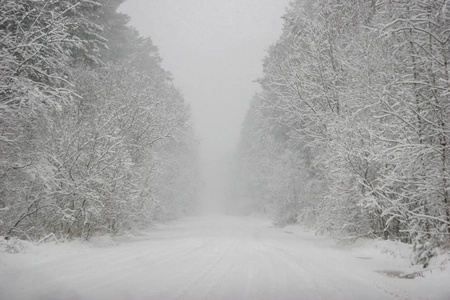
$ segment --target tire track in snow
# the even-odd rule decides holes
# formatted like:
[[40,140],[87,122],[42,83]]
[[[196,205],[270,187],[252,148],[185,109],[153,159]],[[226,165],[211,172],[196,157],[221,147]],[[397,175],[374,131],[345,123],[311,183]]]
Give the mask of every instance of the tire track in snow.
[[204,269],[184,286],[172,299],[176,300],[183,299],[204,299],[204,296],[214,288],[227,273],[233,268],[234,264],[232,261],[227,263],[224,260],[229,257],[231,252],[236,249],[237,243],[236,241],[231,242],[219,240],[219,243],[215,242],[213,248],[218,250],[220,254],[212,260],[208,262]]

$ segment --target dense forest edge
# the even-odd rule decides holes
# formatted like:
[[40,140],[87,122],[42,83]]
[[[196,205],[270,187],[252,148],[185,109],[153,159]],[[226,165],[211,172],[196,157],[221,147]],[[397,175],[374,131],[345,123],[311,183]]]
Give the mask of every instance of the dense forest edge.
[[278,225],[298,222],[315,227],[318,233],[326,233],[344,240],[353,240],[361,237],[402,241],[413,245],[412,263],[426,267],[432,257],[450,250],[450,2],[443,0],[379,1],[293,0],[284,16],[283,33],[277,42],[271,46],[263,63],[263,73],[259,81],[262,90],[253,98],[243,125],[241,140],[236,158],[234,187],[231,193],[242,201],[233,205],[251,211],[260,211],[270,214]]
[[136,30],[127,25],[130,17],[117,11],[123,0],[1,0],[0,6],[0,237],[41,241],[47,238],[62,240],[74,238],[88,238],[94,234],[116,234],[148,227],[155,222],[172,219],[188,212],[194,205],[198,174],[197,166],[198,148],[190,121],[190,111],[178,89],[172,85],[171,74],[163,69],[157,48],[150,39],[141,37]]

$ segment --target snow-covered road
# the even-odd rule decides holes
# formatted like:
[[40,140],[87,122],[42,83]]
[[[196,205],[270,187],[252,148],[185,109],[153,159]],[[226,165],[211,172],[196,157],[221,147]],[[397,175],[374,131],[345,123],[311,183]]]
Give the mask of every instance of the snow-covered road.
[[0,253],[0,299],[252,299],[450,299],[450,273],[446,271],[412,279],[391,278],[376,272],[382,270],[407,270],[408,264],[404,258],[398,259],[373,247],[338,246],[334,240],[317,236],[298,227],[276,228],[267,219],[256,217],[236,217],[213,216],[200,218],[188,218],[166,225],[162,225],[137,239],[123,240],[116,245],[110,245],[111,240],[98,240],[94,243],[74,243],[29,247],[26,254],[14,254]]

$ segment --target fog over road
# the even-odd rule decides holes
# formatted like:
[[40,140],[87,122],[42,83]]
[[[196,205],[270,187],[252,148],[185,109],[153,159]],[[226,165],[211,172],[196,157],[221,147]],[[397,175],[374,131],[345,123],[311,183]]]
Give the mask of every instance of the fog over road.
[[187,218],[168,224],[159,226],[136,239],[121,240],[117,245],[108,244],[111,240],[65,245],[32,247],[27,254],[0,255],[0,265],[1,299],[366,299],[424,299],[431,296],[432,299],[444,299],[449,290],[439,279],[418,278],[411,280],[386,277],[375,270],[402,268],[403,261],[396,261],[390,256],[370,247],[359,247],[339,246],[331,239],[318,236],[297,226],[282,228],[274,227],[269,220],[259,217],[210,216],[200,218]]

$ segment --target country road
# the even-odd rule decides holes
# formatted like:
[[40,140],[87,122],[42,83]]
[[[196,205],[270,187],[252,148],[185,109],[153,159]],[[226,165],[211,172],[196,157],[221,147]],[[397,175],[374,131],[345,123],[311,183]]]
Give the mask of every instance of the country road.
[[400,279],[388,277],[375,271],[390,270],[401,270],[408,267],[404,260],[397,260],[392,256],[370,247],[339,246],[331,239],[317,236],[301,227],[294,226],[283,228],[274,227],[267,219],[256,217],[211,216],[200,218],[188,218],[158,227],[137,238],[124,239],[114,245],[110,240],[100,240],[90,243],[73,243],[32,247],[24,254],[14,254],[0,253],[0,299],[205,299],[428,299],[444,299],[450,296],[449,272],[434,273],[433,278]]

